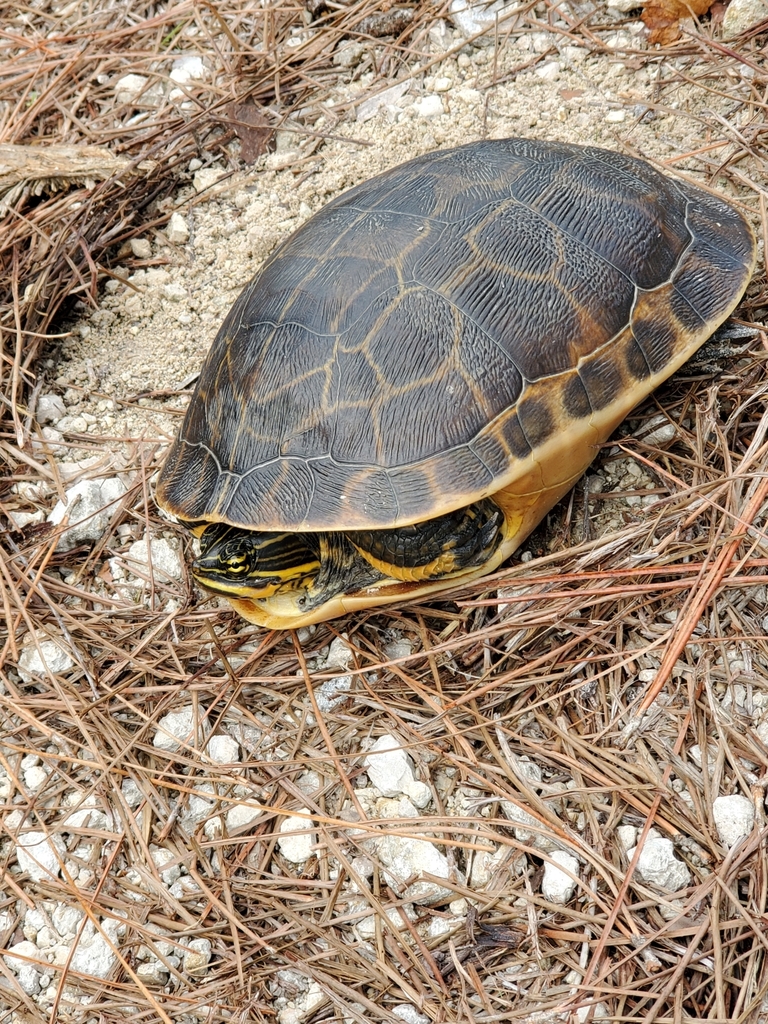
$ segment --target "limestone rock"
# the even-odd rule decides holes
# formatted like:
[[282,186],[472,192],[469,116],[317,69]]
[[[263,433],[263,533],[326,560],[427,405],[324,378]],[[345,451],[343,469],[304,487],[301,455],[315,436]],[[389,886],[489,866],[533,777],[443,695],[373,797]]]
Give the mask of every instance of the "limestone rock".
[[57,546],[57,550],[68,551],[82,542],[98,540],[107,527],[112,516],[116,510],[118,501],[126,491],[126,485],[117,477],[98,480],[81,480],[65,492],[66,502],[59,501],[47,518],[53,525],[60,525],[68,516],[68,525],[60,537]]
[[73,971],[99,978],[108,978],[117,960],[117,954],[114,948],[118,945],[118,936],[123,927],[118,921],[108,918],[101,921],[99,931],[90,920],[85,925],[79,937],[71,962],[71,967]]
[[412,762],[398,738],[391,734],[384,734],[376,740],[365,760],[366,771],[372,784],[384,796],[395,797],[405,792],[405,786],[414,781]]
[[[637,863],[637,872],[645,882],[651,883],[670,891],[676,891],[688,885],[691,880],[691,874],[686,865],[675,856],[673,843],[668,839],[658,836],[648,835]],[[632,847],[626,854],[630,862],[635,853],[636,847]]]
[[755,812],[754,806],[748,798],[738,794],[717,797],[713,803],[713,815],[715,823],[721,842],[730,849],[751,833],[754,824]]
[[160,718],[153,740],[153,745],[157,748],[168,751],[177,751],[183,744],[195,746],[200,729],[196,727],[196,712],[193,705],[187,705]]
[[[483,32],[489,33],[488,45],[493,42],[493,36],[490,30],[494,29],[498,18],[500,24],[514,8],[514,4],[505,4],[500,0],[494,0],[490,3],[471,3],[467,0],[452,0],[450,7],[450,16],[456,28],[466,39]],[[486,38],[475,40],[475,45],[486,42]]]
[[[277,842],[283,856],[293,863],[300,864],[304,862],[312,855],[315,837],[311,822],[304,818],[297,815],[292,815],[285,818],[279,827],[280,836]],[[301,813],[309,815],[310,811],[306,808],[300,808]]]
[[190,949],[184,954],[183,963],[183,968],[186,973],[194,977],[199,977],[205,974],[211,957],[212,948],[212,944],[210,940],[205,938],[191,939],[185,943]]
[[145,537],[131,545],[125,557],[128,564],[133,563],[142,576],[148,574],[150,562],[153,574],[158,574],[161,579],[181,579],[183,572],[182,560],[178,550],[166,538],[149,538]]
[[723,36],[728,39],[740,34],[768,17],[768,2],[764,0],[731,0],[726,10],[722,26]]
[[42,425],[53,422],[56,422],[66,414],[66,407],[62,398],[58,395],[51,393],[46,393],[39,396],[37,401],[36,410],[36,420]]
[[181,244],[188,241],[190,234],[189,228],[185,219],[182,214],[178,212],[174,212],[170,218],[166,232],[169,241],[174,244]]
[[39,831],[28,831],[19,835],[16,841],[16,855],[19,866],[35,881],[48,881],[58,878],[66,851],[65,843],[59,836],[54,834],[49,837],[44,833]]
[[543,897],[553,903],[564,905],[570,901],[576,891],[577,885],[571,875],[579,876],[579,861],[574,855],[564,850],[554,850],[549,856],[551,860],[545,861],[541,888]]
[[420,904],[430,904],[450,899],[454,895],[451,890],[431,881],[416,881],[406,885],[413,876],[417,878],[426,873],[439,878],[449,879],[453,875],[446,856],[438,850],[436,845],[429,841],[396,835],[387,835],[376,842],[376,851],[383,866],[388,883],[404,900]]
[[38,639],[37,642],[30,641],[23,646],[20,654],[17,668],[20,676],[25,683],[31,683],[36,679],[46,677],[49,672],[53,674],[64,674],[74,667],[75,662],[63,646],[63,641],[48,639]]

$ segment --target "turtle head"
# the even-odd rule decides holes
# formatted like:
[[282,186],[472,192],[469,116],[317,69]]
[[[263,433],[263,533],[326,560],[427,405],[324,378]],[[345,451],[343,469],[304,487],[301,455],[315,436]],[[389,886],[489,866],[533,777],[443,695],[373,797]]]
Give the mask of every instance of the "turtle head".
[[262,599],[280,591],[305,585],[316,573],[319,567],[318,559],[295,534],[254,531],[223,524],[213,524],[204,529],[200,537],[201,554],[192,564],[192,573],[199,584],[209,590],[228,596],[256,599]]

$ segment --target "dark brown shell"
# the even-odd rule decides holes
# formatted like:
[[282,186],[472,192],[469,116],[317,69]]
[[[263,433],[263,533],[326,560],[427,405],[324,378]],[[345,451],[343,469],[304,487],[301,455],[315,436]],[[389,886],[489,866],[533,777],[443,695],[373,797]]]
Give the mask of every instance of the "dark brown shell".
[[618,395],[638,401],[705,339],[736,305],[754,265],[754,236],[743,218],[728,204],[693,186],[667,178],[642,161],[600,149],[518,139],[479,142],[418,158],[357,186],[328,205],[279,247],[233,306],[210,350],[180,433],[156,489],[161,506],[187,520],[210,520],[269,530],[307,530],[391,527],[428,518],[500,490],[554,437],[587,420],[596,423]]

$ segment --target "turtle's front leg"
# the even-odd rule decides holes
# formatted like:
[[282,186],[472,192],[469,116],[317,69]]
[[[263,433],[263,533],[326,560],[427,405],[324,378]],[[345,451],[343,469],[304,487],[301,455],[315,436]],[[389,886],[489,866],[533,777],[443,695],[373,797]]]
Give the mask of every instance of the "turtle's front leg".
[[367,561],[384,575],[397,580],[412,582],[445,578],[485,564],[495,553],[502,538],[504,516],[500,508],[491,499],[484,499],[471,505],[423,522],[391,530],[349,531],[345,534],[357,550]]

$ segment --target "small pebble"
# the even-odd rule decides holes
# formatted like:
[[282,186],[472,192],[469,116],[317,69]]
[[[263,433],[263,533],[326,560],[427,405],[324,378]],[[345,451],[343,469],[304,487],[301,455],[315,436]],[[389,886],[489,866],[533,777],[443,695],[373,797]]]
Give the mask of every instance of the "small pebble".
[[228,832],[233,832],[249,824],[263,813],[263,808],[259,805],[251,803],[240,803],[232,806],[227,812],[225,818]]
[[187,705],[160,718],[153,739],[153,744],[156,748],[168,751],[177,751],[182,743],[195,746],[197,734],[195,727],[196,717],[196,711],[193,705]]
[[393,114],[399,112],[400,108],[398,101],[407,93],[410,87],[410,81],[403,80],[378,93],[363,100],[356,109],[356,120],[362,122],[366,121],[377,115],[380,110]]
[[641,428],[637,433],[638,438],[648,445],[656,445],[668,442],[675,438],[677,431],[676,425],[670,421],[665,415],[660,414],[650,418],[648,421],[642,424]]
[[371,784],[377,788],[382,795],[389,797],[395,797],[406,792],[405,787],[415,781],[412,763],[398,738],[390,734],[385,734],[376,740],[364,762]]
[[[48,517],[48,522],[57,526],[68,519],[68,525],[61,535],[57,544],[57,551],[68,551],[82,542],[98,540],[107,528],[110,520],[117,509],[120,499],[127,489],[120,478],[115,477],[99,480],[81,480],[65,492],[66,501],[59,500]],[[87,428],[87,423],[83,419],[82,430],[75,430],[81,433]],[[72,429],[75,429],[73,418]]]
[[174,212],[171,216],[166,231],[166,235],[169,241],[174,244],[181,244],[187,242],[190,235],[189,228],[185,219],[180,212]]
[[134,238],[130,240],[130,246],[134,256],[141,259],[146,259],[151,258],[152,252],[151,243],[146,238]]
[[26,787],[31,791],[35,791],[41,787],[47,780],[48,776],[44,769],[40,766],[34,766],[24,772],[24,782]]
[[203,58],[196,54],[187,54],[177,58],[174,62],[169,76],[172,81],[181,84],[187,84],[195,80],[204,79],[207,75],[207,70]]
[[29,960],[40,961],[41,957],[40,951],[35,943],[26,940],[13,944],[3,956],[3,961],[16,974],[18,983],[22,990],[28,995],[36,995],[40,989],[40,971],[34,963],[26,962]]
[[420,904],[429,904],[452,898],[452,891],[432,881],[411,881],[420,878],[424,874],[439,878],[450,879],[452,872],[448,860],[433,843],[424,840],[395,835],[387,835],[376,841],[376,853],[385,870],[386,880],[404,901]]
[[[514,8],[513,4],[505,5],[502,0],[493,0],[489,3],[471,3],[467,0],[452,0],[450,7],[450,17],[458,31],[466,38],[474,37],[479,33],[494,28],[497,21],[502,22],[505,10]],[[475,45],[493,45],[493,35],[489,32],[489,37],[480,37],[475,40]]]
[[138,97],[146,87],[148,80],[145,76],[134,74],[129,74],[120,78],[117,82],[115,88],[115,99],[118,104],[129,103]]
[[238,744],[232,737],[225,735],[214,735],[208,742],[206,749],[206,753],[211,760],[220,764],[228,764],[239,763],[240,757]]
[[564,905],[571,900],[577,888],[577,882],[570,876],[575,875],[578,879],[579,869],[579,861],[574,855],[564,850],[554,850],[549,855],[550,860],[545,861],[541,887],[544,898],[555,904]]
[[323,669],[336,669],[346,670],[354,663],[354,652],[350,646],[346,636],[342,635],[334,638],[330,645],[325,661],[323,665]]
[[625,853],[630,849],[636,845],[638,831],[636,827],[631,825],[619,825],[616,830],[616,836],[618,842]]
[[30,683],[37,679],[44,678],[50,673],[57,675],[69,672],[75,665],[74,661],[64,648],[62,641],[55,641],[48,639],[40,639],[35,642],[28,642],[24,644],[20,653],[17,667],[19,674],[24,682]]
[[535,74],[546,81],[554,81],[559,78],[561,70],[561,64],[557,61],[548,61],[539,66],[535,70]]
[[[315,836],[311,821],[297,815],[292,815],[285,818],[279,829],[280,835],[277,842],[283,856],[292,863],[299,864],[303,863],[312,856],[315,840]],[[310,812],[308,808],[300,808],[301,813],[308,815]]]
[[713,802],[713,815],[718,834],[722,843],[730,849],[751,833],[754,825],[755,811],[753,803],[747,797],[737,794],[717,797]]
[[59,877],[66,850],[65,842],[57,834],[47,837],[44,832],[34,831],[29,831],[18,836],[16,843],[16,855],[19,866],[23,871],[27,872],[34,881],[50,881]]
[[56,422],[66,414],[66,407],[63,400],[59,395],[53,394],[41,394],[38,398],[35,412],[37,420],[41,425],[52,422]]
[[179,551],[166,538],[149,538],[145,537],[131,545],[125,557],[127,562],[133,562],[144,575],[148,570],[151,558],[152,571],[159,574],[166,579],[182,579],[183,565]]
[[414,103],[414,108],[419,116],[423,118],[430,118],[441,115],[446,111],[441,98],[437,95],[430,95],[422,98]]
[[181,871],[174,854],[169,850],[162,847],[153,846],[149,848],[150,855],[159,872],[164,884],[168,886],[172,885],[180,877]]
[[190,949],[184,953],[183,962],[183,970],[192,977],[199,977],[205,973],[211,958],[212,944],[210,940],[205,938],[191,939],[186,944]]
[[393,1015],[399,1018],[407,1024],[430,1024],[430,1018],[418,1011],[416,1007],[409,1003],[397,1004],[392,1009]]
[[[672,892],[688,886],[692,877],[686,865],[675,856],[673,843],[668,839],[657,836],[647,835],[635,869],[643,880]],[[627,858],[631,861],[634,856],[636,847],[632,847],[627,852]]]
[[580,1024],[588,1020],[607,1020],[610,1016],[610,1010],[606,1003],[599,1002],[597,1003],[591,1003],[577,1008],[575,1013],[576,1019]]
[[764,0],[731,0],[726,9],[722,25],[723,36],[728,39],[740,34],[768,17],[768,2]]
[[[99,978],[107,978],[111,973],[117,960],[115,949],[120,947],[119,935],[126,927],[118,921],[110,918],[100,919],[98,931],[92,921],[88,921],[79,936],[76,948],[70,962],[71,971]],[[64,963],[69,955],[69,947],[65,947]]]
[[172,302],[185,302],[188,297],[187,289],[182,285],[176,282],[172,282],[162,286],[162,293],[165,298]]
[[42,509],[35,512],[24,512],[12,510],[8,510],[7,514],[12,527],[17,530],[24,530],[28,525],[42,523],[45,519],[45,513]]
[[199,193],[214,186],[221,178],[225,173],[221,168],[211,167],[204,167],[194,173],[193,180],[193,184],[195,191]]
[[136,975],[144,982],[150,984],[165,984],[168,974],[168,968],[161,962],[156,959],[152,959],[146,962],[138,964],[136,968]]

